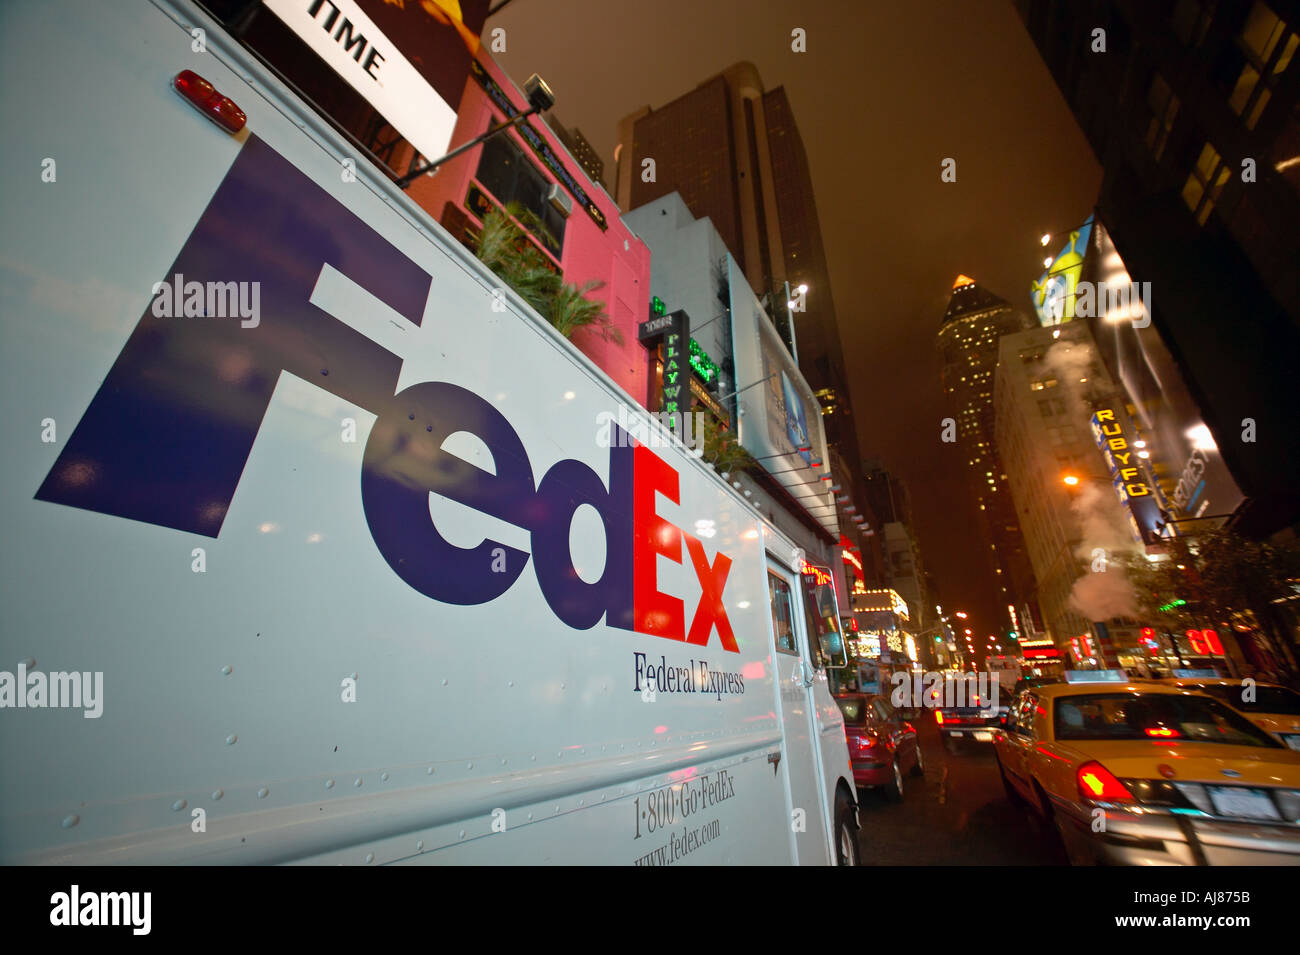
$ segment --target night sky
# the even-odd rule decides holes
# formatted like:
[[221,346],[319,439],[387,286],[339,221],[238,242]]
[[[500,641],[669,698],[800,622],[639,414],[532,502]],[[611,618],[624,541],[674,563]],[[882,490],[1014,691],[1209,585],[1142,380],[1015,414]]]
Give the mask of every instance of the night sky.
[[[1030,283],[1063,242],[1040,248],[1039,235],[1062,232],[1086,219],[1098,192],[1101,170],[1009,0],[918,0],[900,4],[878,0],[657,0],[515,0],[485,23],[484,40],[498,27],[506,29],[507,51],[496,58],[518,83],[538,71],[556,92],[556,113],[567,126],[578,126],[605,160],[607,185],[613,190],[616,123],[641,106],[660,107],[740,59],[755,63],[767,89],[785,86],[809,158],[863,454],[901,475],[909,485],[923,560],[936,579],[946,610],[970,610],[976,635],[991,632],[1006,613],[992,576],[980,562],[976,527],[961,477],[966,451],[938,441],[943,410],[935,337],[955,276],[963,272],[1028,313]],[[957,182],[940,181],[940,162],[947,156],[957,160]],[[791,52],[791,30],[806,30],[807,53]]]

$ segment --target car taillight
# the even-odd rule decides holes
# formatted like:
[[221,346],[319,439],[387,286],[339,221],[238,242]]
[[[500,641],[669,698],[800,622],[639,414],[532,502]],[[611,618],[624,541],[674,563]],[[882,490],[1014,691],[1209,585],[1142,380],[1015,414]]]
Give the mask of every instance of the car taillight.
[[1080,795],[1086,799],[1119,800],[1134,800],[1133,796],[1124,785],[1099,762],[1091,761],[1080,766],[1076,773],[1077,784]]
[[858,750],[864,750],[876,745],[878,741],[878,737],[873,733],[862,733],[856,737],[856,742]]
[[944,722],[944,716],[941,710],[935,710],[935,716],[936,724],[941,726]]
[[1174,738],[1181,735],[1178,731],[1168,727],[1158,726],[1160,727],[1150,727],[1146,728],[1145,733],[1150,737],[1162,739],[1169,738]]

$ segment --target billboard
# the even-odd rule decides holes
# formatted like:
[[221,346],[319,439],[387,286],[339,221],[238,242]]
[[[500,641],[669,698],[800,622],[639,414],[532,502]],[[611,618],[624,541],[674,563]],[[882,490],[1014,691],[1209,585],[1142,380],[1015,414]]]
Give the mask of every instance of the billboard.
[[1069,241],[1053,259],[1038,280],[1032,283],[1031,288],[1034,309],[1042,325],[1048,326],[1074,320],[1075,316],[1075,299],[1094,218],[1090,216],[1080,227],[1070,232]]
[[399,7],[373,0],[263,0],[265,6],[302,40],[425,157],[434,158],[446,153],[456,123],[458,106],[486,10],[484,0],[475,0],[463,11],[455,0]]
[[739,417],[737,425],[740,443],[824,528],[838,537],[838,526],[833,495],[823,474],[829,475],[825,435],[822,426],[820,406],[772,322],[753,293],[740,265],[728,254],[727,270],[730,293],[734,365]]

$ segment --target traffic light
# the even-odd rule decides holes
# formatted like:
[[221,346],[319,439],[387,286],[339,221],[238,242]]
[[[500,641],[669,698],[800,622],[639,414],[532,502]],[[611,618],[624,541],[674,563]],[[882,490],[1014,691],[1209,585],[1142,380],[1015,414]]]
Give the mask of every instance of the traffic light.
[[1018,635],[1017,631],[1013,630],[1009,630],[1007,633],[1008,639],[1012,641],[1018,641]]

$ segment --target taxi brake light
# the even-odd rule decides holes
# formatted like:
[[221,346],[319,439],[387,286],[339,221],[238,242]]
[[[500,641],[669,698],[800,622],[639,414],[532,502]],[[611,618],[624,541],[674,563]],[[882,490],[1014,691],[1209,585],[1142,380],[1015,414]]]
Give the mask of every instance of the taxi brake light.
[[944,716],[941,710],[936,709],[935,714],[935,720],[937,725],[942,725],[944,722]]
[[1161,727],[1150,727],[1146,728],[1145,733],[1149,736],[1155,738],[1173,738],[1181,735],[1178,731],[1168,727],[1159,726]]
[[1090,761],[1080,766],[1076,774],[1077,784],[1080,795],[1086,799],[1123,800],[1134,800],[1132,794],[1100,762]]

